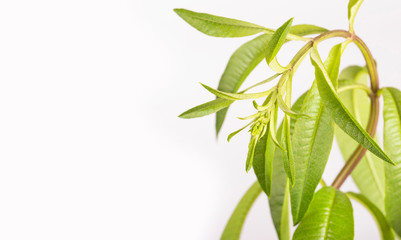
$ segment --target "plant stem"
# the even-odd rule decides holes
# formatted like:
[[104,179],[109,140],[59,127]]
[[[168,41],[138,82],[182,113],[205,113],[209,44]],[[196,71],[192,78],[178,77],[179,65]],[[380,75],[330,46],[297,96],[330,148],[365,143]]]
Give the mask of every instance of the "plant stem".
[[[367,66],[370,79],[371,86],[372,92],[370,95],[371,101],[371,109],[370,116],[367,128],[367,132],[373,137],[375,136],[378,121],[379,111],[379,97],[377,93],[379,86],[379,82],[376,64],[370,51],[364,42],[360,38],[353,34],[353,41],[358,47],[362,53],[365,59]],[[359,145],[358,147],[351,156],[337,176],[335,180],[333,181],[332,186],[338,189],[340,188],[346,179],[352,172],[366,153],[366,149]]]
[[[340,37],[353,41],[359,48],[366,62],[367,67],[370,80],[370,87],[372,91],[370,95],[371,103],[371,109],[370,116],[367,128],[367,132],[373,137],[375,136],[378,121],[379,109],[379,96],[378,92],[379,88],[379,81],[376,64],[370,51],[365,43],[357,36],[353,33],[343,30],[331,30],[333,31],[328,31],[310,40],[294,57],[290,63],[290,69],[296,68],[313,46],[313,43],[318,43],[331,38]],[[341,170],[332,184],[333,187],[339,189],[347,178],[355,168],[363,157],[366,152],[365,148],[359,145]]]

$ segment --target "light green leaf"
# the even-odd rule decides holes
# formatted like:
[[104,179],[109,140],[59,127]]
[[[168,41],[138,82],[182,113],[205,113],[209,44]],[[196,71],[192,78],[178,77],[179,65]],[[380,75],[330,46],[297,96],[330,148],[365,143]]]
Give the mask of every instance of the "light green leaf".
[[380,147],[372,138],[366,131],[355,119],[344,106],[337,95],[336,91],[318,54],[315,48],[311,52],[311,59],[312,63],[315,67],[315,73],[319,91],[320,95],[325,106],[330,113],[332,118],[337,125],[355,140],[368,150],[370,151],[382,159],[394,165],[394,163],[384,152]]
[[216,112],[229,106],[229,105],[234,102],[226,99],[216,99],[208,102],[190,109],[178,116],[181,118],[186,118],[184,119],[195,118],[205,116]]
[[304,218],[294,233],[293,240],[353,240],[354,232],[353,209],[350,201],[345,194],[332,187],[324,187],[316,193]]
[[401,162],[401,91],[394,88],[383,88],[382,91],[384,102],[384,108],[383,112],[384,122],[384,148],[395,162],[398,166],[391,166],[385,163],[385,204],[386,216],[394,230],[401,237]]
[[297,35],[300,36],[304,36],[316,34],[321,34],[328,31],[327,29],[313,25],[305,24],[299,24],[301,25],[296,25],[292,26],[289,32],[291,34]]
[[[253,69],[262,61],[264,57],[264,53],[265,49],[270,41],[271,35],[264,34],[244,44],[234,52],[230,59],[220,80],[218,88],[219,91],[234,93],[238,91],[244,81]],[[219,111],[216,115],[216,135],[218,135],[224,121],[228,108]]]
[[293,20],[293,18],[291,18],[291,19],[284,23],[281,27],[276,30],[271,38],[271,40],[268,45],[266,50],[265,57],[268,64],[274,59],[282,46],[286,41],[287,34],[288,34],[292,24]]
[[227,139],[228,143],[230,141],[232,137],[233,137],[240,132],[253,123],[253,121],[250,122],[246,125],[238,130],[235,131],[230,134],[229,135]]
[[381,235],[381,239],[384,240],[395,240],[394,235],[390,226],[387,221],[387,220],[379,208],[367,198],[364,195],[350,192],[349,192],[345,194],[352,199],[356,200],[364,206],[365,206],[367,210],[371,213],[375,220],[379,228]]
[[[300,113],[311,117],[298,119],[295,125],[293,139],[293,146],[295,166],[295,184],[291,191],[291,204],[293,221],[296,225],[303,217],[306,212],[313,197],[316,188],[320,181],[330,154],[334,136],[334,125],[329,114],[325,108],[320,97],[316,81],[315,80],[303,103]],[[336,84],[339,70],[341,51],[341,44],[334,46],[325,62],[325,66],[334,83]]]
[[[283,155],[281,150],[274,143],[267,141],[268,136],[266,132],[265,136],[259,141],[267,144],[258,143],[255,152],[253,167],[259,182],[264,191],[270,196],[269,201],[271,216],[278,235],[281,240],[290,240],[289,217],[289,196],[288,185],[286,189],[287,178],[284,171],[283,160]],[[292,108],[295,111],[299,111],[306,94],[303,94],[294,104]],[[278,137],[281,138],[282,124],[278,130]],[[291,124],[291,129],[292,129],[297,119],[292,119]],[[270,152],[271,147],[274,147],[274,152]]]
[[310,117],[308,115],[296,112],[291,109],[287,106],[282,98],[283,97],[279,94],[277,98],[278,105],[280,108],[284,113],[292,118],[306,117]]
[[288,116],[284,116],[283,123],[282,141],[282,145],[284,149],[283,155],[284,155],[283,159],[284,165],[284,169],[286,173],[288,178],[289,178],[291,187],[293,187],[295,183],[295,166],[291,140],[290,129],[290,119]]
[[257,141],[258,140],[258,136],[252,136],[248,147],[248,151],[246,163],[246,172],[247,172],[251,169],[253,162],[254,155]]
[[258,141],[256,145],[253,163],[253,168],[259,182],[262,188],[267,195],[270,196],[271,190],[272,177],[273,165],[272,167],[276,146],[269,131],[267,131],[263,137]]
[[348,6],[348,14],[349,24],[350,32],[354,32],[353,26],[356,15],[360,7],[363,2],[363,0],[350,0]]
[[[352,178],[362,194],[368,198],[372,202],[382,211],[384,212],[384,170],[383,161],[370,152],[366,152],[364,156],[356,167],[352,173]],[[366,128],[370,114],[370,99],[365,92],[357,89],[339,93],[339,97],[343,104],[361,125]],[[358,66],[351,66],[344,69],[340,75],[339,86],[343,85],[343,82],[349,81],[352,83],[364,84],[366,86],[368,78],[366,68]],[[342,153],[344,160],[348,160],[358,146],[358,143],[356,142],[339,128],[337,126],[335,130],[338,145]]]
[[221,240],[239,240],[243,225],[247,215],[253,204],[262,191],[262,190],[258,182],[255,182],[249,189],[242,198],[235,209],[230,218],[227,224],[221,237]]
[[[217,37],[241,37],[248,36],[263,32],[271,36],[274,32],[274,30],[255,24],[235,19],[217,16],[209,14],[196,12],[184,9],[174,9],[175,12],[184,20],[189,24],[201,32],[207,35]],[[298,35],[288,34],[288,40],[306,40]],[[301,35],[304,32],[300,32]]]
[[254,99],[264,97],[269,95],[273,90],[273,89],[268,90],[263,92],[257,93],[246,94],[240,93],[233,93],[225,92],[218,90],[212,88],[208,86],[201,83],[201,85],[205,88],[210,92],[218,97],[229,100],[241,100]]
[[[268,45],[272,35],[272,34],[264,34],[244,44],[234,52],[229,61],[220,80],[218,88],[219,91],[234,93],[238,91],[244,81],[257,65],[262,61],[265,56],[265,51]],[[216,136],[219,133],[224,122],[226,114],[227,114],[228,108],[225,108],[216,113]],[[294,39],[291,34],[287,34],[288,39]]]
[[201,32],[208,35],[218,37],[241,37],[253,35],[262,32],[267,32],[271,34],[275,31],[252,23],[244,21],[228,18],[213,15],[204,13],[199,13],[184,9],[173,9],[177,14],[189,24]]

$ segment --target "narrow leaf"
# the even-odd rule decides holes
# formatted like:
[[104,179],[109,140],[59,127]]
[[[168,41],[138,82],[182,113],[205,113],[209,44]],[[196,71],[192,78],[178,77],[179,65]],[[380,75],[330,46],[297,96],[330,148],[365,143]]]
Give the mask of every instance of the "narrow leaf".
[[[273,144],[271,139],[267,140],[268,136],[267,132],[258,143],[256,147],[253,166],[255,173],[262,188],[270,198],[269,199],[270,211],[272,219],[280,240],[286,239],[290,240],[289,223],[289,196],[288,185],[286,189],[287,178],[284,171],[282,150]],[[306,94],[303,94],[294,104],[292,108],[295,111],[299,111]],[[281,137],[282,125],[278,128],[278,136]],[[291,120],[291,129],[295,123],[297,119]],[[274,151],[269,150],[273,147]]]
[[266,50],[265,57],[268,64],[273,60],[282,46],[286,41],[287,33],[288,35],[293,20],[292,18],[286,22],[279,28],[275,31],[270,41]]
[[[313,197],[316,188],[320,181],[330,154],[334,136],[334,125],[329,114],[323,104],[319,93],[316,80],[315,80],[304,101],[300,113],[311,117],[307,118],[298,119],[295,125],[293,139],[293,145],[295,168],[295,184],[291,191],[291,204],[293,221],[296,225],[302,218],[306,212]],[[333,47],[328,57],[325,62],[325,66],[335,85],[339,70],[341,51],[341,44]]]
[[241,100],[254,99],[264,97],[269,95],[273,90],[273,89],[268,90],[263,92],[257,93],[244,94],[240,93],[233,93],[225,92],[218,90],[212,88],[208,86],[201,83],[201,85],[205,88],[210,92],[218,97],[229,100]]
[[350,136],[364,147],[382,159],[394,165],[394,163],[384,152],[380,147],[372,138],[366,131],[355,119],[344,106],[337,95],[335,89],[319,56],[316,49],[312,49],[311,54],[311,61],[315,68],[315,73],[319,91],[321,97],[323,102],[330,113],[332,118],[339,127]]
[[[220,80],[218,88],[219,91],[234,93],[238,91],[244,81],[257,65],[262,61],[265,56],[265,51],[268,45],[271,38],[272,34],[263,34],[244,44],[234,52],[229,61]],[[219,133],[224,122],[226,114],[227,114],[228,108],[225,108],[216,113],[216,136]],[[288,39],[294,39],[291,34],[287,34]]]
[[283,97],[279,94],[278,98],[277,96],[278,104],[279,106],[282,111],[287,115],[293,118],[305,117],[309,117],[308,115],[300,113],[298,113],[294,111],[287,106],[282,98]]
[[387,220],[379,208],[366,197],[364,195],[350,192],[349,192],[345,194],[352,199],[356,200],[364,206],[365,206],[367,210],[371,213],[375,220],[379,228],[382,240],[393,240],[395,239],[391,227],[387,221]]
[[305,24],[299,24],[301,25],[296,25],[292,26],[289,32],[289,33],[300,36],[304,36],[316,34],[320,34],[328,31],[327,29],[313,25]]
[[178,116],[181,118],[186,118],[184,119],[195,118],[205,116],[216,112],[229,106],[229,105],[234,102],[226,99],[215,99],[215,100],[208,102],[190,109]]
[[351,203],[345,194],[331,187],[324,187],[316,193],[304,218],[294,233],[293,240],[352,240],[354,236],[354,230],[353,211]]
[[257,141],[258,140],[258,136],[252,136],[248,147],[248,151],[246,163],[246,172],[247,172],[251,169],[253,162],[254,155]]
[[[352,178],[362,194],[368,198],[372,202],[384,213],[384,162],[370,152],[366,152],[364,156],[356,167],[352,173]],[[365,92],[356,89],[342,92],[338,95],[344,105],[358,122],[364,127],[366,128],[370,114],[370,99]],[[358,66],[350,66],[343,70],[340,75],[339,85],[343,85],[343,82],[348,81],[354,83],[367,85],[368,76],[366,68]],[[358,146],[359,144],[337,127],[335,130],[337,142],[343,156],[344,160],[348,160]]]
[[290,119],[288,116],[284,116],[283,123],[282,144],[283,147],[285,151],[284,150],[284,155],[283,159],[284,163],[284,169],[290,181],[291,187],[293,187],[295,183],[295,166],[293,154],[292,147],[290,132]]
[[[238,91],[244,81],[253,69],[262,61],[264,57],[264,53],[265,49],[270,41],[271,35],[264,34],[244,44],[234,52],[229,61],[220,80],[218,88],[219,91],[234,93]],[[216,134],[217,136],[223,124],[228,108],[219,111],[216,115]]]
[[230,141],[232,137],[233,137],[237,134],[243,130],[251,124],[254,122],[252,121],[246,125],[238,130],[233,132],[230,134],[229,135],[227,139],[228,143]]
[[244,21],[228,18],[213,15],[204,13],[199,13],[184,9],[173,9],[177,14],[189,24],[201,32],[208,35],[218,37],[241,37],[253,35],[262,32],[268,32],[272,34],[275,30],[270,29],[251,23]]
[[348,6],[348,11],[349,27],[351,32],[353,32],[353,26],[356,15],[360,7],[364,0],[350,0]]
[[272,174],[273,168],[273,160],[275,153],[276,147],[269,130],[257,143],[256,145],[253,163],[254,172],[264,192],[269,196],[271,192]]
[[383,112],[384,122],[384,148],[395,162],[398,166],[391,166],[385,163],[385,204],[386,216],[394,230],[401,237],[401,158],[401,91],[394,88],[383,88],[382,91],[384,102],[384,108]]
[[221,240],[239,240],[243,225],[247,215],[253,204],[262,191],[262,190],[258,182],[255,182],[249,189],[242,198],[235,209],[230,218],[227,224],[221,237]]

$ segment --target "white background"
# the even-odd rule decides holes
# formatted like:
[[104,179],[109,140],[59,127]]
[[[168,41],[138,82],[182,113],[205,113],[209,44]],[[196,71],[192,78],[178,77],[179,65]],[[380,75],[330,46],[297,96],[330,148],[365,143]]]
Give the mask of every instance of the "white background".
[[[243,43],[253,38],[225,39],[209,37],[196,31],[178,17],[171,9],[179,7],[241,19],[276,29],[290,17],[295,17],[294,24],[313,23],[330,29],[347,28],[347,1],[295,0],[250,0],[246,1],[220,0],[189,1],[181,0],[158,1],[144,0],[101,0],[37,1],[1,0],[0,8],[0,239],[188,239],[218,239],[233,209],[242,195],[255,179],[253,173],[245,174],[244,167],[249,137],[243,132],[229,144],[225,140],[227,134],[245,124],[234,117],[251,113],[249,102],[240,103],[231,108],[219,139],[215,139],[214,116],[185,121],[177,117],[182,111],[214,98],[197,83],[216,86],[231,53]],[[401,88],[401,42],[401,1],[365,1],[356,20],[356,31],[367,43],[377,60],[382,86],[393,86]],[[276,239],[275,232],[269,215],[266,197],[260,197],[245,223],[242,239]],[[374,222],[366,211],[355,203],[356,239],[380,239]],[[312,84],[313,73],[307,58],[294,80],[294,95],[298,96]],[[337,146],[334,146],[324,177],[330,183],[343,164]],[[351,46],[344,56],[343,66],[364,63],[356,48]],[[245,85],[249,86],[271,74],[262,63],[250,76]],[[302,43],[291,43],[279,54],[279,60],[286,63]],[[326,55],[330,46],[337,41],[331,41],[321,47],[322,55]],[[356,189],[350,180],[344,185],[343,190]]]

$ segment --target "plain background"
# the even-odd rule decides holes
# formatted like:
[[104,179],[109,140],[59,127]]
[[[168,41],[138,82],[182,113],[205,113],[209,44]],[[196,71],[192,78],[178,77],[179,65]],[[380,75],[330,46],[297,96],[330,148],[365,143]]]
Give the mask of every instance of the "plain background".
[[[154,1],[148,0],[71,0],[67,1],[41,0],[2,0],[0,7],[0,239],[218,239],[232,211],[242,195],[255,179],[253,173],[245,174],[244,167],[249,135],[242,133],[228,144],[225,139],[228,134],[245,124],[234,117],[251,113],[250,102],[242,102],[231,108],[219,139],[215,141],[214,116],[191,120],[176,118],[182,111],[214,98],[197,83],[216,86],[230,56],[235,49],[252,38],[223,39],[206,36],[196,31],[178,17],[171,9],[179,7],[245,20],[276,29],[290,17],[295,17],[294,24],[306,23],[319,25],[330,29],[347,28],[347,1],[295,0],[250,0],[246,1],[220,0],[189,1],[185,0]],[[365,1],[356,20],[356,33],[366,41],[377,61],[382,85],[401,88],[401,46],[400,42],[401,2],[397,0],[385,1]],[[258,199],[245,224],[242,239],[276,239],[269,213],[265,196]],[[368,212],[354,203],[356,239],[380,239],[375,224]],[[307,58],[302,68],[296,75],[294,81],[294,95],[298,96],[312,84],[313,72]],[[324,177],[330,183],[344,163],[335,144]],[[244,86],[260,81],[272,73],[262,63],[250,76]],[[350,64],[363,64],[363,59],[355,47],[349,47],[344,57],[343,66]],[[279,61],[286,63],[302,43],[291,43],[279,54]],[[322,56],[326,56],[334,40],[321,45]],[[355,190],[354,184],[348,179],[342,190]]]

